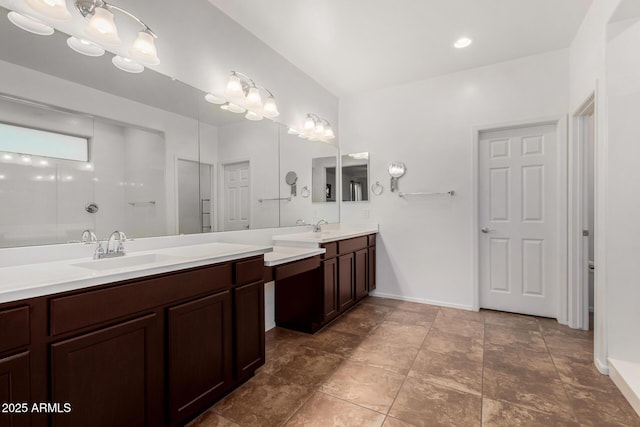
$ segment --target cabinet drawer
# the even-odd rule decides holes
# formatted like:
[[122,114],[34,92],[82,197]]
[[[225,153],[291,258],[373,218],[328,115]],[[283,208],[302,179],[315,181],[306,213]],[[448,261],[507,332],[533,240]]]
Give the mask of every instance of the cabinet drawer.
[[325,249],[326,253],[322,255],[322,259],[328,259],[336,257],[337,253],[337,242],[329,242],[331,243],[326,243],[321,245],[321,247]]
[[232,284],[231,263],[218,266],[172,274],[157,278],[142,280],[105,289],[52,299],[50,303],[50,335],[57,335],[133,314],[145,310],[201,294],[230,288]]
[[235,279],[234,283],[238,285],[250,283],[263,280],[264,257],[262,256],[257,257],[242,261],[236,262],[234,266]]
[[28,305],[16,308],[0,311],[0,329],[1,333],[0,346],[0,353],[10,350],[29,345],[30,343],[30,309]]
[[376,235],[374,234],[372,234],[367,236],[368,238],[368,246],[375,246],[376,244]]
[[367,247],[368,243],[367,236],[361,236],[363,237],[358,237],[346,240],[338,241],[338,253],[343,254],[356,251]]
[[275,268],[275,279],[276,281],[280,280],[316,269],[320,267],[320,259],[319,255],[314,257],[310,258],[292,262],[285,265],[279,266]]

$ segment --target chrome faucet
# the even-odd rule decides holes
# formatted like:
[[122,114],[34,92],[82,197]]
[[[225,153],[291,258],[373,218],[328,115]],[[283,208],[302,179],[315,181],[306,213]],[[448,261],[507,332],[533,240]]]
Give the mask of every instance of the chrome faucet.
[[321,220],[320,219],[316,225],[314,225],[313,233],[314,232],[316,233],[321,232],[321,225],[324,224],[328,224],[328,222],[326,220],[322,219]]
[[297,219],[296,221],[296,225],[304,226],[306,225],[310,225],[305,222],[305,221],[301,219]]
[[118,231],[114,231],[110,236],[106,242],[106,248],[102,246],[104,242],[99,242],[94,253],[94,259],[110,258],[114,257],[125,256],[125,250],[124,243],[127,239],[125,233]]
[[85,229],[82,233],[80,241],[82,243],[95,243],[98,241],[96,236],[94,232],[89,229]]

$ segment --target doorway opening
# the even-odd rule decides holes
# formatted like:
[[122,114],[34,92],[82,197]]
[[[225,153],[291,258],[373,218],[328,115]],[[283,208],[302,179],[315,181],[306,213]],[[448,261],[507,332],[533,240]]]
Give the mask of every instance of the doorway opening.
[[595,147],[596,143],[595,108],[595,100],[592,94],[573,116],[572,161],[571,199],[570,224],[570,250],[571,254],[570,285],[573,290],[574,302],[570,320],[570,326],[586,330],[593,328],[595,281],[595,270],[597,266],[595,262],[596,245],[595,234]]

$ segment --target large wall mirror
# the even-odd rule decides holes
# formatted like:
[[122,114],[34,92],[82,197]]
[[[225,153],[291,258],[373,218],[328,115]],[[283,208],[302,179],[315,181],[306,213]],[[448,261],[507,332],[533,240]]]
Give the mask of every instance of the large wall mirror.
[[[21,31],[3,18],[0,22],[0,39],[12,42],[0,44],[0,217],[0,247],[61,243],[78,241],[83,230],[91,229],[102,239],[117,228],[133,238],[296,225],[296,219],[339,221],[338,207],[328,212],[303,196],[302,187],[311,188],[312,158],[337,156],[337,147],[321,143],[313,143],[287,134],[284,126],[268,120],[251,121],[206,102],[202,91],[148,69],[140,74],[125,73],[112,67],[110,54],[90,59],[66,48],[66,35],[58,32],[50,37],[39,37]],[[298,175],[297,195],[286,201],[291,189],[284,176],[293,169]],[[63,154],[70,150],[80,150],[80,154]],[[0,16],[8,12],[0,8]]]
[[351,153],[342,155],[341,159],[342,201],[347,202],[369,201],[369,152],[361,152],[359,153]]

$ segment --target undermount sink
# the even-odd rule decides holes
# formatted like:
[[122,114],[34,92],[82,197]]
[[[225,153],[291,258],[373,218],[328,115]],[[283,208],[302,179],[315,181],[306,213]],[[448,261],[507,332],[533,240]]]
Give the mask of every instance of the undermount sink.
[[97,271],[101,271],[124,268],[141,266],[146,264],[165,263],[175,261],[180,261],[182,257],[171,256],[159,254],[144,254],[146,255],[128,256],[127,255],[117,258],[102,259],[73,264],[72,266],[80,267]]

